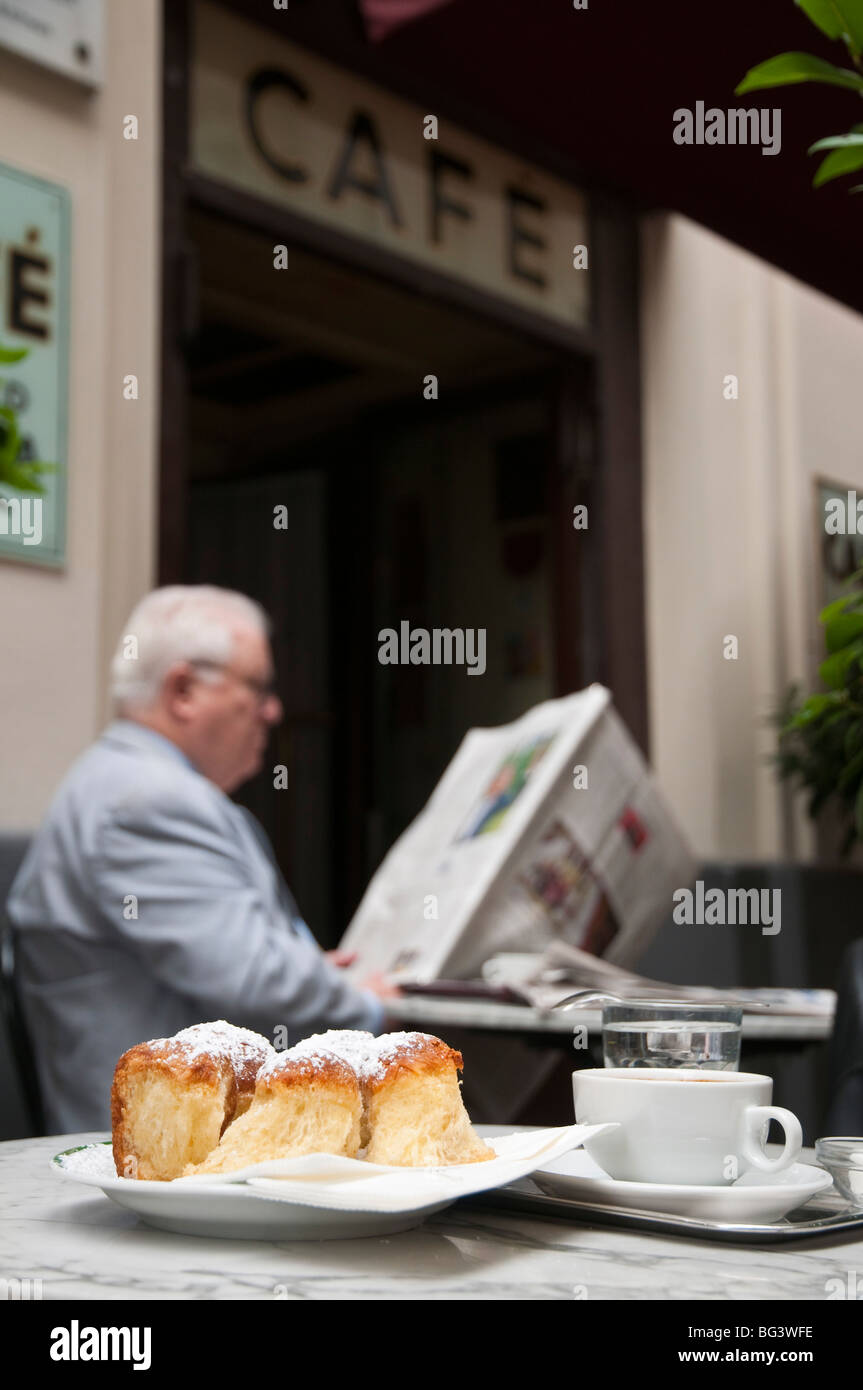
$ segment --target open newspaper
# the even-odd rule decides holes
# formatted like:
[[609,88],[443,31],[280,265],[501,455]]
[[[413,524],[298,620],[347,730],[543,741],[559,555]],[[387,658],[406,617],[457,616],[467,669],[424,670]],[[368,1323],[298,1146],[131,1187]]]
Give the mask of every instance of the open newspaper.
[[412,981],[479,977],[485,961],[502,952],[540,952],[559,941],[623,967],[635,961],[671,910],[673,891],[691,886],[696,867],[660,796],[654,778],[614,709],[607,689],[594,684],[582,692],[538,705],[510,725],[469,731],[425,808],[393,846],[374,876],[341,944],[357,953],[356,975],[379,969]]
[[537,1008],[550,1011],[577,992],[593,990],[595,995],[582,1001],[584,1007],[596,1009],[601,1006],[603,995],[629,1001],[649,1002],[653,1000],[665,1002],[735,1003],[752,1012],[767,1011],[811,1017],[831,1017],[835,1009],[836,994],[828,989],[713,987],[672,984],[636,974],[562,942],[556,942],[540,955],[504,953],[488,959],[483,968],[483,978],[492,983],[506,986],[512,994]]

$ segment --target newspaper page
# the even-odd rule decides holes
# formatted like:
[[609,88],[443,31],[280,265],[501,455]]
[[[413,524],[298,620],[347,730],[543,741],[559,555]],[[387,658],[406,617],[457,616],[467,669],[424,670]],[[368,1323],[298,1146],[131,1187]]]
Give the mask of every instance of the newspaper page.
[[359,976],[375,969],[416,981],[479,977],[484,961],[500,951],[539,951],[559,940],[621,965],[634,960],[669,913],[674,889],[690,886],[696,866],[663,804],[655,783],[602,686],[594,685],[577,694],[540,704],[510,725],[469,731],[425,808],[394,845],[378,868],[341,944],[358,955],[351,972]]
[[585,735],[562,739],[568,750],[563,767],[475,917],[470,931],[462,934],[441,972],[459,979],[480,973],[483,962],[496,952],[540,949],[560,940],[620,966],[636,961],[671,910],[674,889],[688,886],[695,875],[695,864],[673,825],[651,775],[618,716],[609,703]]
[[[562,942],[556,942],[540,955],[504,953],[489,959],[483,967],[483,976],[487,981],[507,986],[536,1008],[547,1011],[558,1007],[575,993],[589,990],[594,993],[582,1001],[584,1008],[600,1008],[604,997],[623,1001],[684,1003],[689,1002],[738,1004],[748,1012],[770,1011],[812,1017],[831,1017],[835,1009],[836,996],[833,990],[771,987],[732,987],[720,988],[672,984],[636,974]],[[573,1021],[577,1021],[578,1003],[574,1001],[571,1007],[576,1011]]]

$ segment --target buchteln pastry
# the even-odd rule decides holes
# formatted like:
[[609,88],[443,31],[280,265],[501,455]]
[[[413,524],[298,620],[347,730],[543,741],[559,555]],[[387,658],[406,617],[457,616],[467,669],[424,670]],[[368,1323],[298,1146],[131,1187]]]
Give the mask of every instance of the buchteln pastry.
[[370,1059],[375,1055],[380,1040],[370,1032],[359,1030],[330,1030],[322,1034],[314,1035],[303,1040],[291,1050],[295,1053],[322,1048],[334,1053],[353,1068],[359,1082],[362,1100],[362,1111],[360,1125],[360,1148],[364,1149],[369,1141],[368,1117],[367,1070]]
[[301,1046],[273,1055],[258,1074],[254,1097],[250,1108],[228,1128],[217,1147],[198,1166],[190,1165],[185,1175],[228,1172],[269,1160],[322,1152],[356,1158],[360,1145],[360,1122],[362,1114],[362,1096],[357,1071],[334,1052],[321,1047]]
[[417,1032],[390,1033],[377,1037],[360,1031],[332,1030],[305,1040],[292,1049],[295,1054],[308,1047],[330,1049],[351,1065],[359,1077],[363,1099],[361,1142],[367,1161],[394,1166],[437,1166],[485,1161],[497,1155],[475,1133],[463,1104],[457,1073],[464,1068],[462,1055],[435,1036]]
[[266,1037],[220,1020],[191,1026],[172,1037],[141,1042],[127,1051],[116,1064],[111,1094],[113,1155],[117,1172],[121,1177],[165,1181],[181,1176],[188,1164],[200,1163],[217,1145],[226,1128],[252,1104],[259,1069],[275,1052]]
[[364,1083],[369,1141],[365,1156],[369,1162],[388,1165],[431,1166],[472,1163],[494,1159],[496,1153],[475,1134],[462,1100],[457,1071],[463,1069],[463,1056],[436,1037],[415,1031],[382,1035],[366,1063]]

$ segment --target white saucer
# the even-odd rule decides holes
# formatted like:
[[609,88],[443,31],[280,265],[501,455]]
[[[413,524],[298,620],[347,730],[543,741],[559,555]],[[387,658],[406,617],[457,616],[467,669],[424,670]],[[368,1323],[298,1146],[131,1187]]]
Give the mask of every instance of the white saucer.
[[545,1194],[581,1203],[654,1214],[658,1213],[733,1224],[762,1224],[776,1221],[832,1185],[830,1173],[812,1165],[796,1163],[776,1174],[748,1172],[730,1186],[698,1186],[620,1181],[610,1178],[584,1150],[578,1149],[566,1154],[533,1173],[531,1178]]

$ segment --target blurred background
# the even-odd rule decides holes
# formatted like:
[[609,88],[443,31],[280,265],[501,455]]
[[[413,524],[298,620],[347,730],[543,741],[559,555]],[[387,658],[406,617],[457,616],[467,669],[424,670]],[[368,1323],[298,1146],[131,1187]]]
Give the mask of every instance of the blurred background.
[[[106,662],[132,604],[155,583],[203,581],[246,590],[270,610],[285,715],[269,760],[290,767],[290,795],[273,796],[269,772],[242,793],[272,835],[283,870],[323,945],[334,945],[383,853],[423,804],[468,727],[510,720],[538,701],[601,680],[656,771],[670,805],[702,861],[806,862],[828,851],[769,763],[776,739],[768,717],[791,681],[812,684],[823,649],[816,614],[857,563],[857,540],[824,534],[824,495],[863,486],[858,423],[863,334],[857,202],[834,183],[814,193],[807,145],[848,120],[848,94],[824,86],[733,96],[747,68],[783,49],[806,48],[836,60],[835,47],[787,0],[728,0],[707,44],[693,48],[689,5],[575,7],[566,0],[292,0],[288,9],[258,0],[117,0],[74,7],[80,30],[46,37],[10,21],[0,38],[4,346],[29,356],[2,369],[30,456],[60,465],[45,477],[45,534],[39,546],[3,536],[0,590],[2,829],[32,830],[67,766],[106,722]],[[450,667],[380,666],[377,633],[400,623],[488,629],[487,673],[480,681]],[[782,108],[781,149],[676,144],[673,113],[697,104]]]

